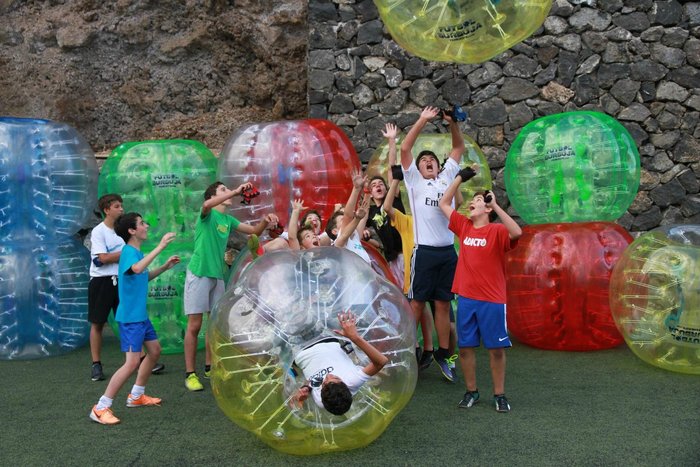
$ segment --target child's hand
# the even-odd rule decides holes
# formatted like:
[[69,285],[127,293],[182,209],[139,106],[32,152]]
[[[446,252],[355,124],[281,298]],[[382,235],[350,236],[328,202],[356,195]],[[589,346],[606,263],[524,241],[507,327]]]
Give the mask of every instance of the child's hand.
[[497,204],[494,196],[493,193],[488,190],[487,189],[484,193],[484,200],[486,207],[492,208]]
[[436,107],[428,106],[421,113],[420,118],[422,118],[426,120],[431,120],[437,116],[440,112],[440,111],[441,110]]
[[366,176],[363,175],[361,171],[353,171],[352,177],[353,187],[359,190],[362,189],[367,181]]
[[273,213],[268,213],[264,218],[268,225],[273,227],[277,225],[279,221],[279,219],[277,215]]
[[230,266],[233,264],[234,258],[234,254],[233,249],[227,249],[224,254],[224,260],[227,265]]
[[178,255],[174,255],[169,258],[168,259],[166,263],[166,270],[168,270],[175,266],[176,264],[180,263],[180,258]]
[[295,394],[291,397],[289,402],[291,407],[297,409],[301,409],[304,401],[308,398],[311,393],[310,385],[306,384],[299,388]]
[[392,178],[395,180],[401,181],[405,178],[404,177],[401,165],[392,165],[391,168]]
[[356,319],[355,315],[349,311],[338,313],[338,319],[342,330],[334,330],[335,333],[344,337],[350,338],[357,336]]
[[371,237],[371,231],[368,229],[364,229],[363,232],[363,240],[368,241]]
[[163,247],[164,248],[171,242],[172,242],[176,235],[174,232],[169,232],[165,234],[164,234],[160,241],[159,246]]
[[368,215],[369,202],[370,202],[371,197],[369,196],[364,196],[358,208],[355,212],[355,216],[357,219],[361,219]]
[[295,211],[300,211],[306,208],[305,207],[303,203],[304,203],[302,199],[296,199],[292,201],[292,209]]
[[385,126],[385,130],[383,131],[382,132],[383,137],[389,140],[394,140],[396,137],[398,133],[398,128],[395,124],[391,123],[387,123]]
[[244,192],[244,191],[252,188],[252,183],[248,182],[241,185],[234,190],[235,195],[239,195]]
[[339,211],[343,208],[343,204],[339,203],[335,203],[333,213],[334,211],[334,213]]

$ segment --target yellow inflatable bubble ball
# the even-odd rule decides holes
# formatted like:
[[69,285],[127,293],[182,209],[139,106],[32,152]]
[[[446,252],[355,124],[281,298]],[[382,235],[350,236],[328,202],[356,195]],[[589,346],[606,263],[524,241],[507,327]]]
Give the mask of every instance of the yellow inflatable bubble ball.
[[[295,455],[310,455],[364,447],[379,436],[411,398],[416,385],[415,324],[408,302],[397,287],[375,273],[360,256],[344,248],[322,247],[301,251],[284,250],[269,252],[248,264],[229,287],[212,314],[209,329],[212,358],[211,385],[218,405],[230,419],[275,449]],[[358,335],[388,360],[377,374],[368,376],[374,364],[356,338],[347,340],[333,331],[341,329],[339,313],[347,311],[354,313]],[[346,406],[340,411],[328,401],[326,390],[333,378],[340,378],[347,386]]]
[[[457,210],[464,215],[469,216],[468,203],[477,191],[492,190],[492,180],[487,160],[482,150],[472,138],[463,134],[464,142],[466,148],[460,163],[461,167],[471,166],[477,164],[479,168],[475,177],[460,185],[460,192],[464,201]],[[425,150],[430,150],[442,161],[449,156],[452,146],[450,134],[420,134],[417,139],[412,151],[414,156]],[[368,178],[380,176],[387,180],[389,168],[387,143],[383,142],[375,151],[370,158],[367,167]],[[411,209],[404,183],[399,187],[403,205],[409,214]],[[400,163],[400,148],[402,137],[397,143],[397,163]]]
[[374,0],[383,21],[395,41],[407,51],[426,60],[465,63],[481,63],[503,52],[532,35],[543,23],[551,7],[552,0]]
[[640,236],[626,250],[614,268],[610,284],[610,306],[613,317],[626,342],[635,355],[647,363],[668,370],[690,374],[700,375],[700,225],[663,226]]

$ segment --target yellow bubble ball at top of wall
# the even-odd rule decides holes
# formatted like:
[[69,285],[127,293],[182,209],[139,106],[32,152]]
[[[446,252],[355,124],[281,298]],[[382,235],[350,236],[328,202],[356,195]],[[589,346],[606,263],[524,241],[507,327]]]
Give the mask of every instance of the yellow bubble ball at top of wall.
[[543,23],[551,7],[552,0],[374,0],[380,15],[392,37],[400,46],[411,53],[427,60],[466,63],[482,63],[503,52],[532,35]]

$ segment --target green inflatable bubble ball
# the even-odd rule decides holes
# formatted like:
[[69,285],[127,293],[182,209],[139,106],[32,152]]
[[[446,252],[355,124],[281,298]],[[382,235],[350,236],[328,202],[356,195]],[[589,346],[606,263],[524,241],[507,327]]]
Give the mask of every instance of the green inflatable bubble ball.
[[626,211],[636,196],[640,181],[640,157],[632,136],[617,120],[603,113],[588,111],[579,111],[552,115],[535,120],[524,127],[517,136],[507,155],[504,178],[509,199],[520,216],[529,224],[600,221],[614,221]]
[[551,7],[552,0],[476,0],[472,1],[454,0],[374,0],[382,20],[396,43],[409,52],[426,60],[465,63],[479,63],[484,62],[505,51],[532,35],[543,23]]

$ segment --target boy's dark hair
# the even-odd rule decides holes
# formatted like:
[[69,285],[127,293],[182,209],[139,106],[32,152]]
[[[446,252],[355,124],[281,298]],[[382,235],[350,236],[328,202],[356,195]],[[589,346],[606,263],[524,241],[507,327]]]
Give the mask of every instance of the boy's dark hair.
[[131,237],[128,229],[136,229],[137,219],[142,216],[138,213],[134,212],[130,212],[120,216],[115,222],[114,230],[117,235],[123,239],[127,244]]
[[306,223],[306,221],[309,216],[313,214],[317,215],[320,221],[322,221],[322,218],[319,212],[315,210],[311,209],[306,211],[302,217],[301,216],[300,225],[303,227]]
[[350,390],[344,382],[329,382],[324,384],[321,390],[321,398],[324,408],[331,413],[335,415],[341,415],[347,412],[350,408],[352,404],[352,395]]
[[297,232],[297,240],[301,246],[303,232],[308,231],[312,232],[312,234],[314,233],[314,229],[310,226],[302,225]]
[[430,157],[434,158],[438,165],[439,166],[440,166],[440,162],[438,158],[434,152],[429,150],[422,150],[418,155],[415,163],[417,168],[423,156],[424,157]]
[[[489,213],[489,221],[492,222],[496,221],[498,217],[495,211],[492,209]],[[487,193],[486,191],[479,191],[474,193],[473,198],[477,196],[478,195],[480,195],[485,198]],[[492,197],[493,196],[495,195],[493,193],[489,191],[489,195],[490,193]]]
[[218,187],[225,184],[221,183],[223,182],[217,181],[208,186],[204,192],[204,199],[205,201],[213,197],[216,193]]
[[113,194],[109,193],[111,194],[106,194],[99,198],[98,202],[98,206],[102,215],[104,216],[105,210],[109,208],[113,202],[118,202],[123,203],[123,200],[121,196],[117,194]]
[[341,216],[343,216],[342,212],[336,211],[338,212],[333,213],[326,226],[325,230],[327,234],[332,240],[336,240],[338,234],[334,234],[333,231],[336,227],[336,219]]
[[387,190],[388,192],[388,187],[386,181],[383,177],[379,175],[374,175],[369,181],[368,185],[371,185],[372,181],[377,180],[381,180],[383,183],[386,191]]

